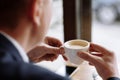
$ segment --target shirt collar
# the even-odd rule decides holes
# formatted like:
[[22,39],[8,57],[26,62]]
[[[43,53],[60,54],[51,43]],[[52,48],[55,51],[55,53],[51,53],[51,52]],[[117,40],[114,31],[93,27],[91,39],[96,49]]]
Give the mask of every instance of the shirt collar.
[[20,54],[21,58],[22,56],[23,61],[28,63],[29,61],[28,57],[25,51],[24,50],[17,41],[7,34],[3,32],[0,32],[2,34],[14,45]]

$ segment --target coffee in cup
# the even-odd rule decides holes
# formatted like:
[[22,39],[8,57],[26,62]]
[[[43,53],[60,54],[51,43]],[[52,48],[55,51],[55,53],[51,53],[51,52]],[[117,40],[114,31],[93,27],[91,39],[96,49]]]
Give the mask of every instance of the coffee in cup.
[[78,65],[80,65],[84,60],[80,58],[77,54],[77,52],[84,51],[88,51],[90,44],[88,41],[79,39],[73,39],[75,40],[70,40],[64,43],[65,55],[71,63]]

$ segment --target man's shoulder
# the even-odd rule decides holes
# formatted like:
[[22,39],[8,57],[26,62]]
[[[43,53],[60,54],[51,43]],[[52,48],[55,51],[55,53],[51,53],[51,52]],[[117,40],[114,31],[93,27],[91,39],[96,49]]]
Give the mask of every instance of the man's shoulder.
[[0,66],[1,66],[0,68],[1,76],[7,76],[2,78],[5,80],[7,79],[5,78],[9,78],[9,80],[14,80],[12,79],[21,80],[70,80],[66,77],[64,77],[57,74],[49,70],[39,66],[29,63],[21,62],[17,62],[5,59],[4,59],[2,63],[0,61]]
[[71,80],[67,78],[69,77],[61,76],[47,69],[40,66],[27,63],[26,71],[28,68],[28,71],[32,72],[28,74],[31,75],[32,75],[33,79],[34,80],[40,79],[43,80]]

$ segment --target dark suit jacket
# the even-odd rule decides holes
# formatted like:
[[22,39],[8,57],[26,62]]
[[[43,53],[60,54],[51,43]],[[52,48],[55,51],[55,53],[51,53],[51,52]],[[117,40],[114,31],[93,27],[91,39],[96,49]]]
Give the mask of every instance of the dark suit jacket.
[[25,63],[22,59],[18,51],[17,50],[9,40],[1,34],[0,35],[0,80],[69,80],[69,79],[56,74],[48,70],[41,67],[36,66],[30,63]]
[[107,80],[120,80],[120,78],[114,77],[112,77]]
[[[36,66],[30,63],[25,63],[22,59],[19,53],[12,43],[5,37],[1,34],[0,35],[0,80],[70,80],[66,77],[63,77],[52,72],[48,70],[41,67]],[[118,78],[112,77],[114,78],[110,78],[107,80],[120,80],[119,78]]]

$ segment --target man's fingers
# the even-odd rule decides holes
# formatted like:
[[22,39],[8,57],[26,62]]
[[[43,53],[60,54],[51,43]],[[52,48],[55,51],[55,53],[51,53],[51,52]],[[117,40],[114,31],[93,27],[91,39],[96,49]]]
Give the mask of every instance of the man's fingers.
[[93,52],[99,52],[104,54],[102,55],[106,55],[107,53],[107,55],[111,53],[111,52],[99,45],[91,43],[90,47],[90,51]]
[[89,52],[78,52],[78,56],[83,59],[93,64],[94,64],[96,60],[99,60],[97,59],[98,57],[88,53]]
[[55,47],[60,47],[62,44],[60,40],[56,38],[50,37],[46,37],[48,40],[47,39],[48,45]]
[[89,65],[94,66],[92,63],[89,63]]
[[45,50],[46,48],[46,53],[59,54],[64,54],[65,52],[63,51],[65,50],[59,47],[53,47],[48,45],[44,47],[46,47]]
[[67,61],[68,61],[68,59],[64,54],[62,55],[64,60]]
[[57,59],[58,57],[58,55],[55,55],[51,53],[52,54],[47,54],[41,58],[43,58],[43,60],[49,61],[53,61]]
[[102,53],[96,52],[91,52],[90,54],[94,55],[95,56],[103,57],[104,55]]

